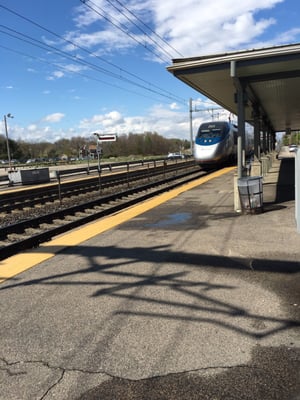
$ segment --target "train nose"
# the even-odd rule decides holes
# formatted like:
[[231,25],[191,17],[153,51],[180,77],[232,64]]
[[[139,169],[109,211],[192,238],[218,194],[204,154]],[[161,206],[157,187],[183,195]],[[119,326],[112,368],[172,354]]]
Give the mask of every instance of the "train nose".
[[209,161],[214,160],[216,153],[216,145],[211,145],[209,146],[197,146],[197,148],[195,148],[195,153],[194,155],[197,160],[205,162],[205,161]]

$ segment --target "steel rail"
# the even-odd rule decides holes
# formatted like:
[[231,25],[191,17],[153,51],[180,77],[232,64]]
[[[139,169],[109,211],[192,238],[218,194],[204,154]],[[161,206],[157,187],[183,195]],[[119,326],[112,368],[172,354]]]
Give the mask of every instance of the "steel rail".
[[[82,225],[111,214],[153,197],[196,179],[206,174],[204,171],[199,170],[196,172],[188,172],[180,176],[175,176],[130,189],[81,204],[67,208],[45,215],[39,216],[35,218],[11,225],[4,228],[0,229],[0,240],[2,240],[2,248],[0,248],[0,261],[24,250],[37,247],[42,243],[48,241],[55,236],[68,231]],[[39,230],[31,234],[25,233],[28,228]],[[7,242],[12,234],[19,236],[11,242]],[[74,221],[65,219],[70,216],[74,217]],[[50,225],[45,229],[40,226],[44,224]],[[117,202],[117,204],[109,205],[113,202]],[[59,225],[53,225],[59,221]],[[101,206],[101,210],[96,209]]]
[[150,176],[152,177],[177,171],[195,166],[194,161],[189,161],[178,164],[172,164],[163,166],[146,168],[138,170],[123,172],[100,176],[86,177],[84,179],[72,180],[55,184],[38,185],[36,188],[32,187],[25,189],[0,193],[0,211],[8,213],[14,210],[21,210],[25,207],[33,207],[37,204],[43,204],[59,200],[63,197],[66,198],[76,196],[95,190],[96,192],[101,184],[101,190],[112,187],[121,186],[125,184],[129,185],[134,181],[142,180]]

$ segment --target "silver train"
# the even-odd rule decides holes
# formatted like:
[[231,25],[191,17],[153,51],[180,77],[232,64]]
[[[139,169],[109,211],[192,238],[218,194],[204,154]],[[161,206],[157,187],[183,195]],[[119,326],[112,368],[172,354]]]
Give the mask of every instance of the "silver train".
[[[204,168],[214,168],[227,162],[236,163],[237,155],[237,138],[238,134],[237,125],[226,121],[212,121],[202,123],[199,128],[195,139],[194,148],[194,158],[199,165]],[[245,149],[246,157],[250,156],[253,152],[253,129],[249,126],[246,127],[245,144]]]

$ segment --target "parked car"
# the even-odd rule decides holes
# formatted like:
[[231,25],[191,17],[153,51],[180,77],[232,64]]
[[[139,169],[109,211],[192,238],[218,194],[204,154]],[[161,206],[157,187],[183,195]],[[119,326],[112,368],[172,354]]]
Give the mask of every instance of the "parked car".
[[293,144],[289,146],[289,151],[291,152],[295,152],[298,147],[296,144]]
[[167,158],[170,159],[174,160],[175,159],[183,159],[185,158],[184,154],[178,153],[168,153],[168,154]]

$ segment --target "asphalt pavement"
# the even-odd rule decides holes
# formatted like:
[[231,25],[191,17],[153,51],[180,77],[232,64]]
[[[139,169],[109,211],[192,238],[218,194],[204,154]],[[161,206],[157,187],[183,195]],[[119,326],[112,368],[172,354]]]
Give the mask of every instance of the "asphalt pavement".
[[234,212],[234,170],[228,169],[208,180],[164,196],[154,205],[149,200],[132,218],[124,219],[121,212],[115,218],[120,220],[109,229],[101,229],[100,222],[92,228],[100,233],[86,239],[80,229],[75,232],[83,240],[77,245],[58,248],[50,242],[45,250],[53,256],[0,284],[0,400],[7,400],[197,400],[300,400],[300,235],[295,228],[294,159],[273,160],[272,168],[263,180],[263,212],[253,215]]

